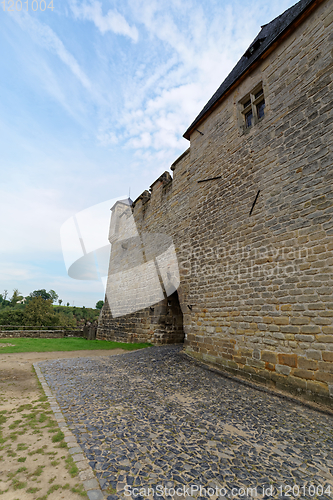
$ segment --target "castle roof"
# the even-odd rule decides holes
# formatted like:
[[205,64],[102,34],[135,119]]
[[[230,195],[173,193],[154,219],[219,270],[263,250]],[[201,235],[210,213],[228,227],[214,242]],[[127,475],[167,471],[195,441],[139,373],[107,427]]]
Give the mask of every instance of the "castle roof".
[[133,202],[130,198],[125,198],[127,199],[119,200],[112,206],[110,210],[113,211],[118,204],[126,205],[128,206],[132,206]]
[[301,0],[269,23],[263,26],[261,30],[250,46],[227,77],[196,118],[184,134],[183,137],[189,140],[192,132],[199,124],[212,110],[215,106],[223,97],[226,93],[236,82],[277,40],[280,37],[288,30],[294,22],[298,20],[307,9],[312,5],[318,3],[318,0]]

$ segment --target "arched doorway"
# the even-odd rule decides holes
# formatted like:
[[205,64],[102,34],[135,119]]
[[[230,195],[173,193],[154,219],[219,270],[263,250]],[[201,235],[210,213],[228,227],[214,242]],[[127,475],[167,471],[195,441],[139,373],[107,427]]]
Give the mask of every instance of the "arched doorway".
[[163,344],[184,343],[183,314],[180,305],[178,294],[176,290],[174,293],[155,306],[152,316],[152,322],[156,321],[153,338],[152,340],[154,344]]

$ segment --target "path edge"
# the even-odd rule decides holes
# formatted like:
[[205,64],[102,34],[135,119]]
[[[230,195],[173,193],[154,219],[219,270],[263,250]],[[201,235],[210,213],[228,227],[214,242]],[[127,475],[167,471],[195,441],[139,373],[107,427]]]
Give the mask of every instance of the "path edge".
[[101,489],[93,470],[89,464],[84,452],[80,445],[78,444],[75,436],[71,431],[53,393],[40,369],[39,364],[43,362],[35,362],[33,366],[38,379],[47,398],[56,420],[60,429],[65,435],[64,441],[67,443],[69,453],[72,457],[79,471],[78,478],[82,484],[88,496],[89,500],[105,500],[105,497]]

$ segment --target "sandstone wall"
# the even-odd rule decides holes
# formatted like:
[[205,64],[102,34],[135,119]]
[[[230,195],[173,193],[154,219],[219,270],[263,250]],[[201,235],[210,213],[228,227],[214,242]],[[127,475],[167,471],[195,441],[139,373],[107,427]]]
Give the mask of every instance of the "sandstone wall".
[[[203,360],[219,365],[230,372],[293,391],[300,390],[309,397],[333,404],[333,191],[332,187],[333,173],[332,129],[333,117],[332,91],[333,57],[333,3],[326,1],[280,45],[221,104],[198,128],[204,135],[194,132],[191,137],[191,221],[190,236],[192,244],[191,273],[189,300],[194,305],[190,320],[185,326],[187,351]],[[240,126],[239,101],[262,81],[266,104],[265,117],[245,133]],[[218,180],[201,183],[197,181],[220,175]],[[259,190],[258,200],[250,217],[251,207]]]
[[[271,52],[219,105],[192,135],[190,150],[173,165],[174,176],[172,180],[165,174],[152,185],[150,193],[144,192],[134,204],[133,215],[139,232],[162,233],[172,237],[177,254],[180,277],[178,292],[185,335],[185,349],[191,355],[240,376],[333,405],[333,145],[333,92],[333,3],[325,0],[319,7]],[[165,328],[165,318],[172,315],[165,299],[154,306],[114,319],[106,302],[99,321],[98,337],[118,340],[166,342],[154,333]],[[247,130],[243,128],[242,105],[244,97],[262,85],[266,104],[264,117]]]
[[[151,192],[145,191],[134,203],[132,208],[135,224],[125,235],[122,227],[116,238],[111,237],[112,247],[109,270],[108,291],[103,309],[99,319],[97,338],[127,342],[151,342],[155,344],[184,342],[183,318],[186,313],[186,300],[188,288],[184,278],[188,272],[183,258],[189,260],[189,194],[188,170],[189,166],[189,151],[187,151],[171,166],[174,173],[173,179],[166,171],[151,187]],[[163,273],[164,266],[163,258],[171,249],[175,252],[178,281],[171,270],[170,283],[177,283],[177,287],[166,290],[166,279],[163,287],[168,293],[168,298],[160,289],[160,296],[156,291],[156,276],[151,273],[156,270],[155,259],[157,259],[160,278],[164,278]],[[113,299],[113,309],[108,305]],[[132,291],[138,293],[133,299]],[[147,265],[141,272],[140,267]],[[113,232],[113,223],[110,224]],[[131,309],[135,311],[128,313]],[[145,303],[149,304],[146,308]]]

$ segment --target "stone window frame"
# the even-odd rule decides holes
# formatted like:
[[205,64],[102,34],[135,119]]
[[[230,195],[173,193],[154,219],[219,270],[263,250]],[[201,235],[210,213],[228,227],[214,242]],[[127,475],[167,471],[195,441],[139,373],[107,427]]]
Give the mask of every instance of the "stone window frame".
[[[241,134],[245,134],[250,132],[255,126],[265,118],[267,107],[265,91],[264,86],[262,81],[259,83],[238,102],[239,115],[239,119]],[[258,116],[258,108],[264,101],[265,107],[264,115],[261,117]],[[251,116],[251,125],[247,125],[247,119]]]

